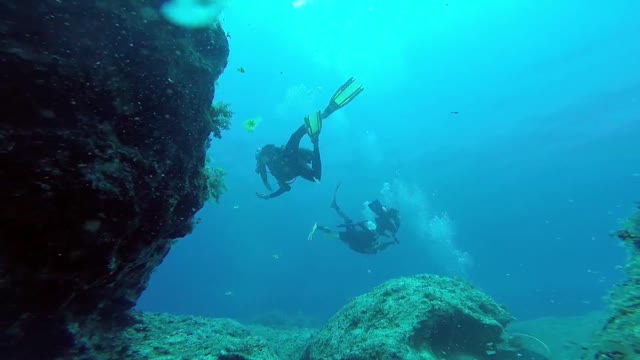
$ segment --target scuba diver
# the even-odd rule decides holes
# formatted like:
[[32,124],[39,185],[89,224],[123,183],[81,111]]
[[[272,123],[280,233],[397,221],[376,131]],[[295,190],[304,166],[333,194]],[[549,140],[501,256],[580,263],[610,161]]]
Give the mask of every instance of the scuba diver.
[[[331,206],[345,223],[337,226],[345,230],[338,232],[321,225],[314,224],[313,228],[308,239],[311,239],[315,231],[319,230],[333,237],[337,237],[348,245],[354,251],[365,254],[374,254],[384,250],[394,244],[399,244],[396,234],[400,226],[400,219],[398,210],[384,207],[378,200],[368,203],[368,207],[377,215],[374,221],[367,221],[355,222],[344,213],[337,203],[336,197],[340,184],[338,184],[335,190]],[[381,237],[387,237],[393,239],[388,241],[381,241]]]
[[400,220],[399,211],[394,208],[388,208],[382,205],[382,204],[379,200],[375,200],[367,204],[370,210],[372,210],[376,216],[374,222],[376,225],[376,232],[381,236],[393,238],[396,243],[400,243],[396,235],[400,226]]
[[[322,170],[319,146],[319,136],[322,126],[322,121],[339,109],[345,106],[364,90],[363,86],[356,82],[354,78],[350,78],[343,85],[339,87],[330,100],[323,112],[318,111],[305,117],[304,122],[290,137],[286,145],[279,147],[269,144],[259,148],[256,154],[256,171],[260,176],[265,187],[271,192],[270,194],[256,193],[259,199],[270,199],[289,191],[293,182],[299,176],[309,181],[316,182],[321,179]],[[300,148],[300,141],[306,133],[309,137],[313,146],[313,150]],[[267,170],[277,180],[279,188],[274,192],[267,178]]]

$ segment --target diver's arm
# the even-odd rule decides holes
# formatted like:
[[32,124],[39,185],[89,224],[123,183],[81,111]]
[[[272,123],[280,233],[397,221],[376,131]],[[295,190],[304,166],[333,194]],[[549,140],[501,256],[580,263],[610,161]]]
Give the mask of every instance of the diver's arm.
[[370,231],[369,227],[368,226],[368,221],[362,221],[354,225],[359,226],[361,230],[366,231]]
[[363,221],[356,223],[354,223],[349,220],[347,222],[343,224],[337,225],[337,227],[343,227],[345,228],[350,227],[354,227],[358,226],[362,228],[363,229],[369,229],[364,225],[368,222],[367,221]]
[[268,180],[266,166],[264,165],[260,165],[255,171],[259,173],[263,183],[268,190],[272,192],[272,188]]
[[378,231],[379,236],[391,239],[396,243],[399,243],[399,241],[397,237],[397,230],[392,231],[388,229],[380,229],[382,230]]
[[398,243],[393,241],[389,241],[387,242],[378,242],[375,246],[376,253],[377,252],[382,251],[384,250],[395,243]]
[[394,240],[392,241],[399,244],[399,240],[397,237],[396,232],[388,232],[385,230],[384,232],[380,233],[380,236],[387,238]]
[[262,199],[270,199],[281,195],[286,192],[290,191],[291,187],[288,184],[284,183],[279,183],[279,189],[272,193],[267,195],[268,194],[263,194],[257,193],[257,196]]

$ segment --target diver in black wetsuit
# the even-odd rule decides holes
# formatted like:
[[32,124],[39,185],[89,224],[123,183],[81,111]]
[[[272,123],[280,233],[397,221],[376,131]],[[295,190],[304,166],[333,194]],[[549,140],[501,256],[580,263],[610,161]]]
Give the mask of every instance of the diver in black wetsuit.
[[[377,200],[369,204],[369,208],[377,214],[374,222],[367,221],[363,221],[356,223],[343,212],[338,205],[336,199],[336,195],[340,185],[337,184],[331,206],[344,221],[344,224],[338,225],[343,231],[337,232],[324,226],[318,225],[315,226],[313,232],[316,228],[325,233],[339,238],[349,246],[354,251],[365,254],[374,254],[384,250],[390,246],[399,243],[396,234],[399,229],[400,223],[399,212],[395,209],[389,209],[385,207]],[[388,237],[393,239],[388,241],[381,241],[381,237]]]
[[[260,176],[263,183],[269,191],[273,191],[267,176],[268,170],[277,181],[279,188],[270,194],[256,193],[259,198],[268,199],[276,197],[290,190],[292,182],[299,176],[310,181],[317,181],[321,180],[322,170],[319,143],[319,136],[322,126],[322,121],[347,104],[364,90],[363,86],[357,83],[354,78],[349,78],[334,94],[329,103],[323,112],[318,111],[305,117],[305,123],[292,134],[285,146],[281,147],[270,144],[261,147],[256,154],[256,171]],[[300,142],[305,133],[308,134],[313,146],[313,151],[299,147]]]
[[396,236],[401,223],[398,209],[392,208],[388,208],[382,205],[379,200],[375,200],[367,205],[376,215],[374,221],[376,225],[376,232],[381,236],[393,238],[395,242],[400,243]]
[[291,189],[290,184],[299,176],[309,181],[320,181],[322,173],[320,153],[317,136],[312,137],[313,151],[299,147],[299,143],[307,131],[306,127],[304,124],[293,133],[284,147],[277,147],[271,144],[263,146],[256,155],[257,166],[255,171],[260,174],[262,181],[269,191],[273,191],[267,176],[267,168],[269,169],[272,176],[277,180],[279,187],[276,191],[269,194],[256,193],[260,199],[266,199],[276,197]]

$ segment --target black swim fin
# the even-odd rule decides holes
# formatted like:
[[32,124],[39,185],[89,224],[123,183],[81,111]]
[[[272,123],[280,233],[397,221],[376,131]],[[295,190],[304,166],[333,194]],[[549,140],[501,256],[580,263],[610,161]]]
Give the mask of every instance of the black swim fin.
[[330,207],[333,209],[338,209],[337,200],[337,193],[341,185],[341,183],[338,183],[335,188],[334,193]]

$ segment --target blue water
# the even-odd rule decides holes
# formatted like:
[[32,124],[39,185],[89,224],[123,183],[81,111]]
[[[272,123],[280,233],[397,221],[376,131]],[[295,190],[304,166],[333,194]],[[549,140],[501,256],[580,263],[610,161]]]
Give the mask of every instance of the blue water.
[[[640,80],[639,1],[430,1],[416,2],[314,0],[295,8],[290,1],[259,1],[231,3],[221,19],[230,36],[229,65],[217,84],[215,101],[230,102],[234,111],[233,128],[213,143],[210,152],[215,164],[226,169],[228,190],[219,204],[207,204],[198,215],[202,220],[191,235],[178,241],[152,278],[137,307],[143,310],[224,317],[250,320],[270,311],[303,317],[320,324],[352,298],[389,279],[419,273],[433,273],[465,278],[506,306],[519,319],[580,314],[603,308],[603,296],[624,274],[616,267],[625,263],[625,252],[609,234],[640,197]],[[265,143],[284,144],[308,112],[323,108],[335,89],[352,75],[365,85],[365,91],[354,101],[325,121],[320,141],[323,163],[323,182],[315,184],[298,179],[290,192],[269,201],[256,199],[255,193],[266,191],[255,171],[254,150]],[[378,198],[393,203],[402,213],[401,244],[371,257],[354,252],[337,240],[317,236],[309,242],[306,237],[314,221],[332,226],[340,222],[329,206],[336,183],[342,183],[338,202],[353,218],[364,218],[362,202]],[[254,133],[245,131],[244,120],[262,118]]]

